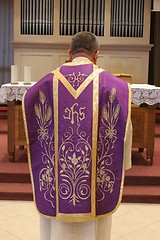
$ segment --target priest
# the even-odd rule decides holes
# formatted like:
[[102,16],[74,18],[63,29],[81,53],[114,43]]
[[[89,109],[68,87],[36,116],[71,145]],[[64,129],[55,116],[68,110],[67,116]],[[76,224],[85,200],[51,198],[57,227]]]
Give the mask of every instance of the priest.
[[96,65],[100,47],[97,39],[95,35],[89,32],[80,32],[73,36],[68,52],[69,54],[69,61],[45,76],[26,92],[22,102],[26,136],[27,141],[29,165],[32,183],[34,200],[37,210],[40,215],[40,239],[43,240],[109,240],[111,233],[111,217],[118,207],[121,201],[124,181],[124,170],[131,167],[131,153],[132,137],[131,114],[131,93],[129,84],[118,78]]

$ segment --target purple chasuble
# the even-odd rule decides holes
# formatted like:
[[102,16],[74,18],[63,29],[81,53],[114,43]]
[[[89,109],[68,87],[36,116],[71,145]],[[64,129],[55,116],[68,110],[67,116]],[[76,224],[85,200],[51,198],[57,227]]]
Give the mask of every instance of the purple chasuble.
[[38,211],[43,215],[56,218],[62,221],[78,222],[95,220],[100,215],[104,215],[112,213],[118,206],[122,197],[124,147],[125,135],[130,113],[130,92],[128,84],[100,68],[90,62],[81,62],[77,64],[73,62],[65,64],[43,78],[27,91],[22,101],[28,150],[28,154],[34,197]]

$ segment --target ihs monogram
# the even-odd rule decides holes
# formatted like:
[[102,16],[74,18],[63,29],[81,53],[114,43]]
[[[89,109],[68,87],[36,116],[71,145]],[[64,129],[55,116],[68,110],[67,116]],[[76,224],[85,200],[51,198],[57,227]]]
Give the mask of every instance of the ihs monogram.
[[85,119],[85,115],[84,111],[85,107],[80,107],[79,109],[78,104],[79,103],[77,103],[73,104],[71,107],[67,107],[65,110],[66,115],[63,115],[64,119],[66,119],[70,120],[72,125],[75,123],[76,120],[77,124],[78,126],[80,122],[81,121]]

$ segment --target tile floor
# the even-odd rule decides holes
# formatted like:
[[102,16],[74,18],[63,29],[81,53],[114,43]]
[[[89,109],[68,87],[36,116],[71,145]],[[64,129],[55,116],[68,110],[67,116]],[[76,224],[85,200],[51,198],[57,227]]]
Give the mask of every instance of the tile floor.
[[[135,204],[123,203],[119,208],[113,215],[112,226],[112,233],[111,240],[160,240],[160,205],[156,204]],[[21,201],[4,201],[0,200],[0,240],[39,240],[39,217],[35,209],[33,202]]]

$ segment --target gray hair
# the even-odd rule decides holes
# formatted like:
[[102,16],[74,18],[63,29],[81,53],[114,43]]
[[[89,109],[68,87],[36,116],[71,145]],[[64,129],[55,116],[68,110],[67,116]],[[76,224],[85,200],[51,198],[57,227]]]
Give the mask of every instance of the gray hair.
[[72,38],[70,46],[70,51],[72,55],[83,52],[86,52],[88,54],[92,54],[97,51],[98,51],[100,47],[98,41],[96,37],[93,33],[83,31],[85,32],[80,32],[74,35]]

